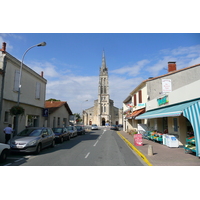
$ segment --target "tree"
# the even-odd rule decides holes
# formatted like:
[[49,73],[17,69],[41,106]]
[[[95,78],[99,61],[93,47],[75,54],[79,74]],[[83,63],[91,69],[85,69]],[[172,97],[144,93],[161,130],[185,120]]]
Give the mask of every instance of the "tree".
[[79,113],[74,113],[75,118],[77,123],[81,122],[82,120]]
[[51,98],[45,101],[61,101],[56,99]]

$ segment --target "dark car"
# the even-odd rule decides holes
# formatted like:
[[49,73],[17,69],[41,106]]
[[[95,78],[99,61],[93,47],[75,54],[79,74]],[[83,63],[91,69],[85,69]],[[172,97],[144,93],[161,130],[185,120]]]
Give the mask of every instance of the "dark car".
[[45,127],[29,127],[31,128],[27,128],[20,132],[9,141],[10,147],[10,151],[13,152],[34,152],[38,154],[42,149],[49,146],[54,147],[55,145],[55,135],[51,128]]
[[119,129],[117,125],[112,125],[110,128],[110,130],[114,130],[119,131]]
[[70,140],[70,134],[68,130],[66,128],[62,127],[55,127],[57,128],[52,128],[53,132],[54,132],[56,141],[59,141],[61,143],[65,140]]
[[85,128],[82,126],[76,126],[77,132],[78,135],[82,135],[85,134]]
[[120,124],[117,126],[122,128],[123,126],[124,125]]

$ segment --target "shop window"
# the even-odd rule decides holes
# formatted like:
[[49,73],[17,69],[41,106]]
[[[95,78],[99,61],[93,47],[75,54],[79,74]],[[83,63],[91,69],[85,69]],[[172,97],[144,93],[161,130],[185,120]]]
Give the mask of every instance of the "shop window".
[[177,132],[178,132],[178,123],[177,118],[173,118],[174,127],[174,131]]

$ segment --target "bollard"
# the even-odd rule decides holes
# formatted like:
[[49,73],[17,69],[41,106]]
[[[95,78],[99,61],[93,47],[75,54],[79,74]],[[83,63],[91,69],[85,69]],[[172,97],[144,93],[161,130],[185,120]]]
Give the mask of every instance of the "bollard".
[[148,154],[149,156],[153,155],[153,147],[154,146],[150,145],[148,147]]

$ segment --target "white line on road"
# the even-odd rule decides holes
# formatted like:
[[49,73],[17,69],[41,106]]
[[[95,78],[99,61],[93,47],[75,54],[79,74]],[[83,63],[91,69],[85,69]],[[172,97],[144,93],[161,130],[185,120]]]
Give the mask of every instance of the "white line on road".
[[92,146],[96,146],[97,142],[98,144],[98,139],[95,144]]
[[90,152],[88,152],[88,154],[84,157],[87,158],[89,156]]
[[20,158],[22,159],[19,159],[13,162],[18,162],[24,159],[25,158]]

